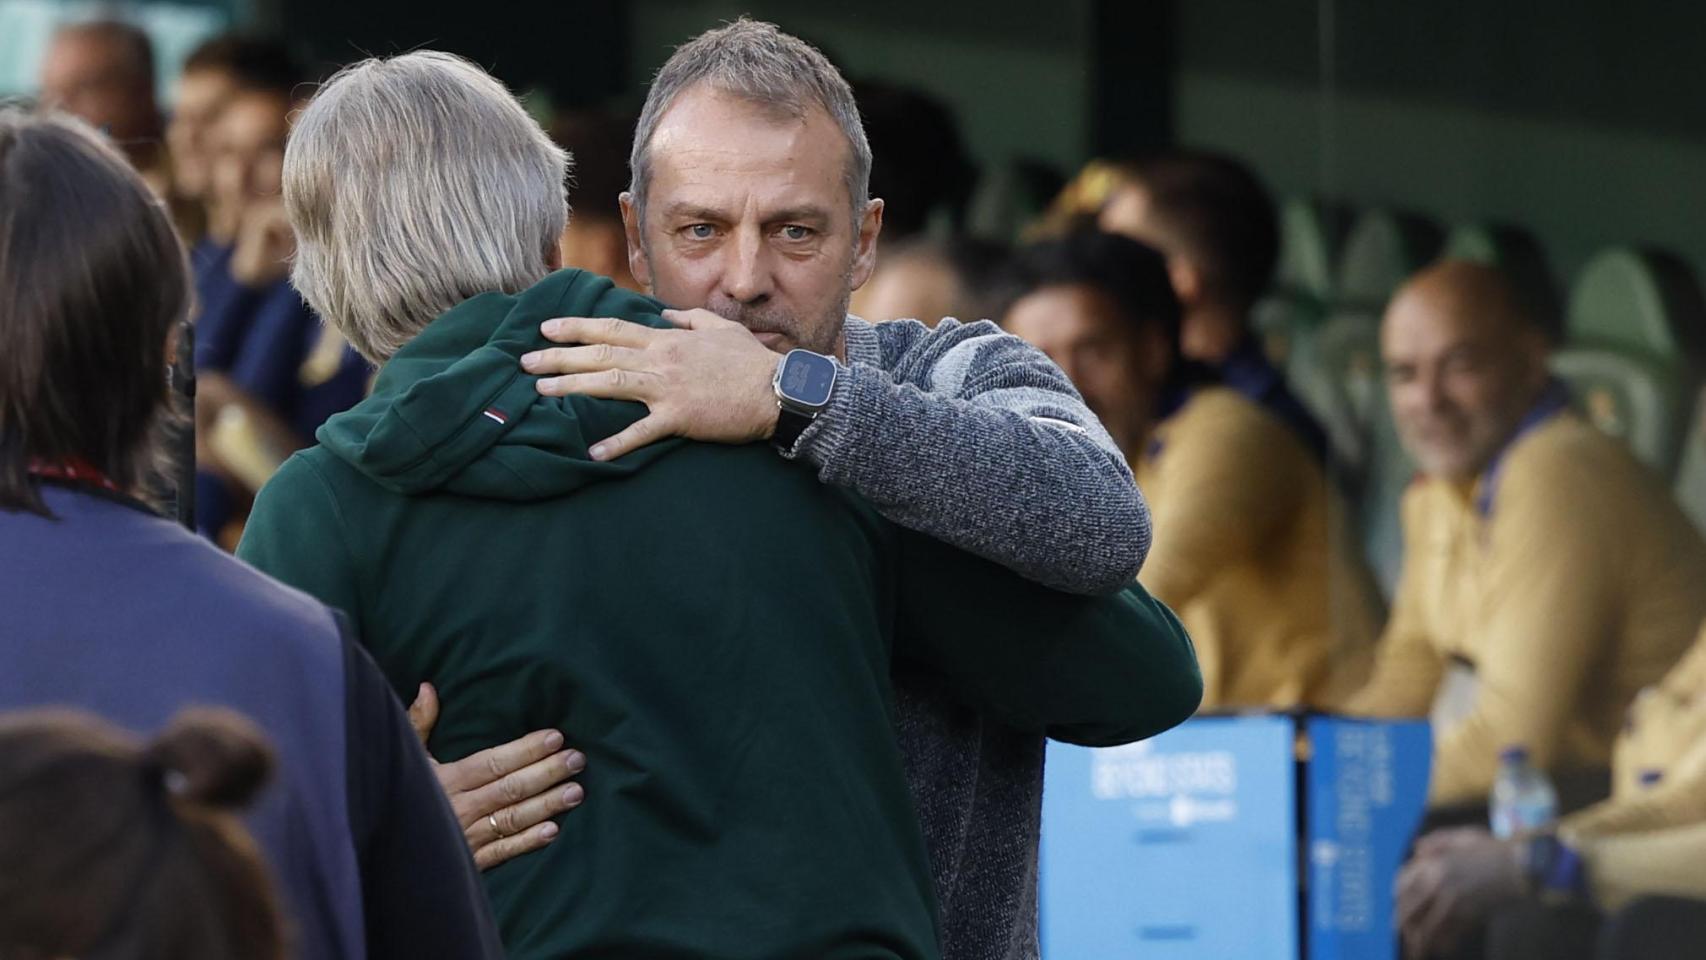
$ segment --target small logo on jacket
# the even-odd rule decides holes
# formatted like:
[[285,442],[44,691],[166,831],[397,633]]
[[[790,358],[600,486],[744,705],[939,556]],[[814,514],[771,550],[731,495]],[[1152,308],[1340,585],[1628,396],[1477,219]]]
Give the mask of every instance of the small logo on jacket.
[[483,410],[483,415],[500,425],[507,424],[509,417],[506,413],[494,407]]

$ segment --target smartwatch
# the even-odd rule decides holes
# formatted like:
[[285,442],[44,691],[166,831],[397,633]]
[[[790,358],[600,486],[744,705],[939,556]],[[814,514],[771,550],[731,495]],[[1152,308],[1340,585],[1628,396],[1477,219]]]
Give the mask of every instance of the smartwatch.
[[800,436],[828,405],[838,376],[838,366],[833,358],[801,349],[795,349],[786,354],[777,368],[772,384],[779,408],[778,418],[771,442],[776,449],[786,455],[791,455]]

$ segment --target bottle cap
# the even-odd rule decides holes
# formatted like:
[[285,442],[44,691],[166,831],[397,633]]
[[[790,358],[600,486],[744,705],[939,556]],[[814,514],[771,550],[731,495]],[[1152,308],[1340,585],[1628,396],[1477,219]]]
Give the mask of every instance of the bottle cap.
[[1511,765],[1527,762],[1529,756],[1527,746],[1518,744],[1504,746],[1499,755],[1501,763]]
[[1663,777],[1663,771],[1658,769],[1643,769],[1638,776],[1638,782],[1641,787],[1650,787],[1655,785],[1661,781]]

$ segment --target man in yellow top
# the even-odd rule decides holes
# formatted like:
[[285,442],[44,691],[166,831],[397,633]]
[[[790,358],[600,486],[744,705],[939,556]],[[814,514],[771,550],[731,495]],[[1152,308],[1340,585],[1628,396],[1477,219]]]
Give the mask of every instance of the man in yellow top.
[[1571,781],[1591,783],[1606,766],[1622,716],[1638,690],[1657,681],[1678,659],[1706,614],[1706,546],[1663,486],[1619,444],[1570,411],[1566,390],[1548,376],[1546,339],[1515,288],[1492,267],[1447,260],[1418,273],[1396,294],[1384,318],[1382,346],[1392,410],[1401,440],[1423,473],[1405,494],[1401,511],[1406,554],[1394,606],[1369,684],[1346,703],[1351,712],[1382,716],[1423,716],[1434,710],[1436,751],[1429,798],[1437,807],[1486,801],[1503,747],[1519,745],[1560,784],[1568,808]]
[[1379,619],[1376,589],[1348,543],[1335,543],[1329,519],[1333,493],[1318,459],[1274,412],[1221,383],[1210,369],[1179,358],[1180,307],[1161,254],[1122,235],[1079,233],[1021,251],[1012,269],[1015,285],[1001,324],[1039,347],[1062,367],[1125,453],[1151,508],[1155,536],[1140,582],[1177,611],[1196,644],[1205,683],[1204,708],[1322,706],[1341,699],[1363,681]]
[[1589,958],[1608,911],[1620,914],[1621,935],[1659,939],[1659,956],[1693,957],[1706,937],[1706,767],[1706,632],[1704,628],[1687,656],[1656,686],[1638,695],[1615,750],[1613,798],[1563,819],[1555,829],[1535,836],[1500,841],[1479,827],[1437,831],[1423,839],[1399,881],[1399,912],[1413,956],[1424,957],[1451,950],[1491,917],[1493,955]]

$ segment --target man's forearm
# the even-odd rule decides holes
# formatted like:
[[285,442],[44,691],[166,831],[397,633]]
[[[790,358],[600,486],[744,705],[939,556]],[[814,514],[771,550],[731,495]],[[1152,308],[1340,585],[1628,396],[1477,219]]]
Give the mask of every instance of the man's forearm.
[[[1078,593],[1106,593],[1119,589],[1136,576],[1150,543],[1150,514],[1123,458],[1056,368],[1025,368],[1036,360],[1024,353],[1008,360],[999,356],[1008,346],[966,336],[925,364],[970,366],[953,372],[955,383],[944,391],[917,370],[888,371],[861,361],[853,342],[829,409],[803,437],[796,454],[817,466],[824,481],[849,487],[873,502],[890,520],[1001,564],[1043,585]],[[850,321],[849,341],[860,335]],[[920,363],[914,355],[899,365]]]

